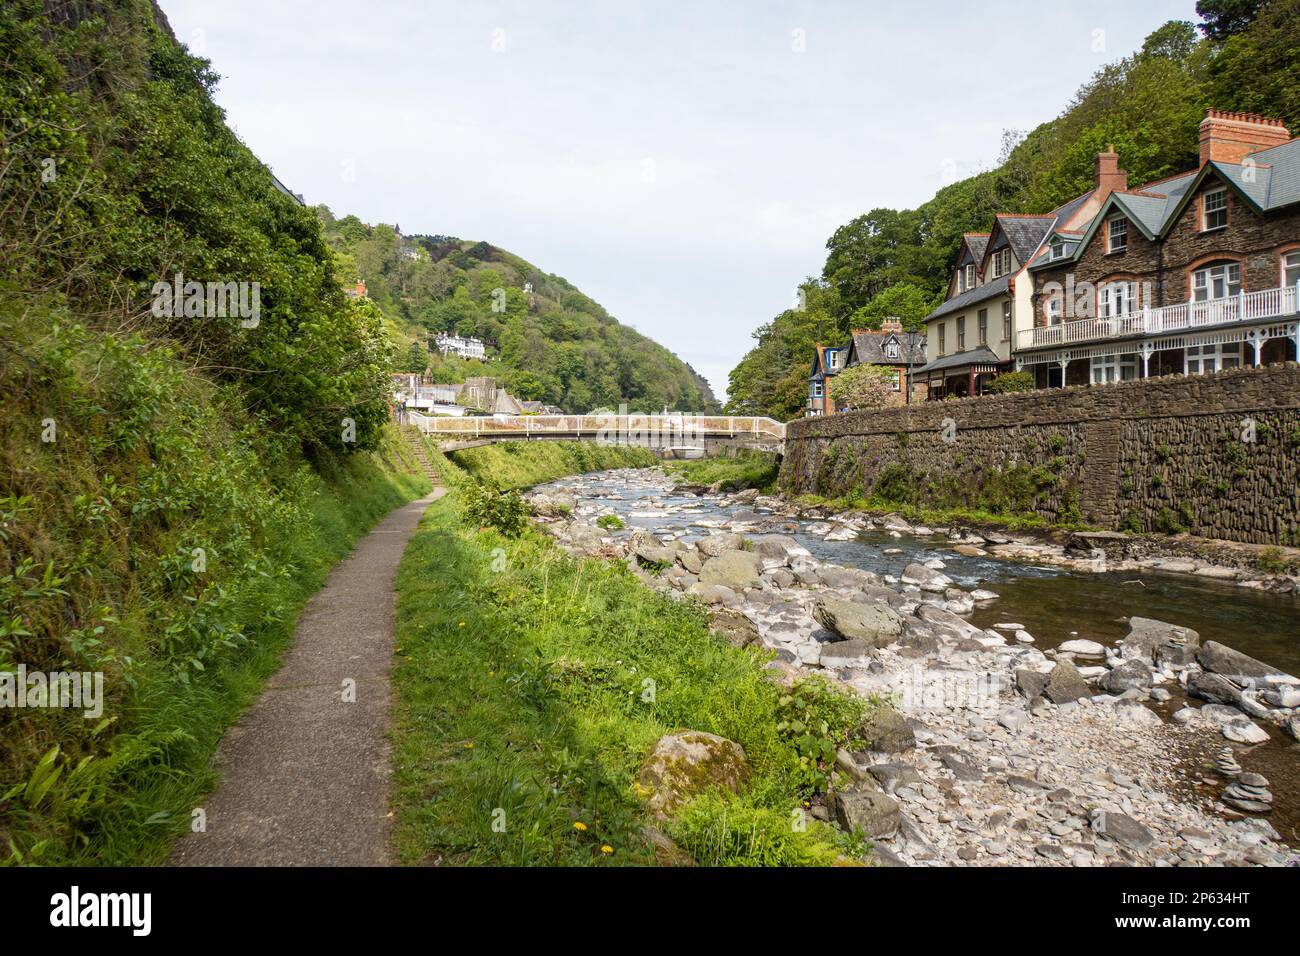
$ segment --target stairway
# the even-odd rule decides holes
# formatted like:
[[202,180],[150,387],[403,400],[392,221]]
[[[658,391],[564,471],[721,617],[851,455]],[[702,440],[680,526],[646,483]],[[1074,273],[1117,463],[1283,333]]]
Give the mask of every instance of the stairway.
[[411,427],[402,428],[402,433],[410,446],[416,459],[420,464],[423,471],[433,484],[435,488],[440,487],[442,483],[440,474],[433,464],[428,454],[423,437],[418,429]]

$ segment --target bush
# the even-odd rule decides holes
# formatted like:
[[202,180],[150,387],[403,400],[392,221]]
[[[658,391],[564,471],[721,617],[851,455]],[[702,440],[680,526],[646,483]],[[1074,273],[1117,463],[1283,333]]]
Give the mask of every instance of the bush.
[[495,482],[489,479],[481,479],[476,483],[466,483],[461,492],[464,503],[463,513],[465,522],[473,527],[491,527],[508,537],[519,537],[529,527],[529,514],[527,506],[518,492],[513,490],[505,491]]
[[608,530],[618,530],[625,527],[625,523],[622,518],[615,514],[602,515],[597,519],[596,524],[600,528]]
[[1035,389],[1036,385],[1034,376],[1030,373],[1022,371],[1002,373],[994,378],[986,387],[987,393],[1000,394],[1031,391]]

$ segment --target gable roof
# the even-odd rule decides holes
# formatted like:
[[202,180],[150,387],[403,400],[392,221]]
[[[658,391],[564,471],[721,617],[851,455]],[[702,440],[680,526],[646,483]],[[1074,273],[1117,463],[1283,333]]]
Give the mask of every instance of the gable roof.
[[977,264],[982,262],[989,238],[990,233],[967,233],[963,235],[963,241],[969,250],[974,260]]
[[1051,230],[1057,218],[1054,213],[1043,215],[1024,215],[1000,213],[995,216],[997,229],[1004,233],[1018,263],[1025,263],[1031,258],[1043,240]]
[[1008,292],[1011,275],[1009,274],[975,287],[944,302],[927,316],[927,321],[960,311],[970,306]]
[[[925,362],[926,339],[924,334],[919,332],[905,332],[862,330],[853,330],[846,364],[918,365]],[[897,357],[886,356],[884,349],[890,340],[898,340],[901,354]]]

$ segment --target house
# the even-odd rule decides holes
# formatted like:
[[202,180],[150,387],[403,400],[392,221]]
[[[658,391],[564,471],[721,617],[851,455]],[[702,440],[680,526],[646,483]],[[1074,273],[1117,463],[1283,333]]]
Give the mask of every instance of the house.
[[815,345],[812,369],[809,378],[808,392],[805,416],[810,417],[836,413],[835,405],[829,395],[828,384],[829,378],[844,368],[849,346],[826,347],[819,343]]
[[1027,275],[1027,267],[1037,257],[1045,239],[1055,231],[1071,230],[1098,204],[1097,195],[1111,183],[1099,171],[1095,188],[1046,214],[998,213],[988,233],[966,233],[959,246],[945,301],[926,318],[927,363],[914,371],[913,379],[926,387],[928,398],[978,395],[996,375],[1016,368],[1013,354],[1017,331],[1033,327],[1033,286]]
[[436,349],[444,354],[455,354],[464,359],[472,359],[483,360],[486,355],[486,345],[481,339],[439,333],[435,338],[433,344]]
[[894,373],[894,390],[897,399],[889,404],[904,404],[916,400],[925,400],[924,384],[915,382],[914,371],[926,364],[926,338],[924,333],[905,331],[900,319],[892,318],[883,321],[880,330],[853,330],[843,367],[848,368],[861,364],[867,364],[890,368]]
[[1055,224],[1029,268],[1032,278],[1032,323],[1017,332],[1015,360],[1041,387],[1106,382],[1175,373],[1196,374],[1227,368],[1296,359],[1300,341],[1300,144],[1279,119],[1210,109],[1200,125],[1200,159],[1196,169],[1131,189],[1113,151],[1098,156],[1098,169],[1107,168],[1114,184],[1086,220]]
[[351,298],[363,298],[367,297],[367,288],[365,282],[361,279],[357,279],[354,285],[350,288],[343,288],[344,294]]

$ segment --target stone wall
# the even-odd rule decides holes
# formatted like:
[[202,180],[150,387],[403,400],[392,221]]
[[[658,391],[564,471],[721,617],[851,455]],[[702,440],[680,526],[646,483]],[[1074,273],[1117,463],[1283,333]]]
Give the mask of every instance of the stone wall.
[[1031,512],[1050,521],[1079,521],[1108,529],[1139,531],[1186,531],[1202,536],[1264,544],[1300,545],[1300,365],[1289,363],[1199,376],[1184,376],[948,401],[791,422],[780,479],[786,492],[834,497],[856,495],[927,507],[981,508],[1005,514]]

